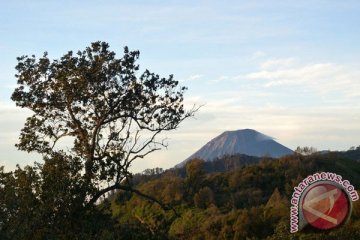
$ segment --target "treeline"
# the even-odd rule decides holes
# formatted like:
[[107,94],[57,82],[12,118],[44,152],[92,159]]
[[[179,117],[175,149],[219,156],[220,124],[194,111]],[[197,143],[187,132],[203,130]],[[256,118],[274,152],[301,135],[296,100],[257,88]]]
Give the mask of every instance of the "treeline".
[[359,201],[353,203],[353,213],[349,224],[335,230],[324,232],[316,232],[309,230],[294,234],[289,234],[289,204],[293,189],[304,177],[319,171],[330,171],[341,175],[348,180],[356,187],[360,186],[360,162],[343,156],[353,152],[343,153],[329,152],[306,155],[296,154],[278,159],[266,159],[254,158],[252,162],[244,156],[227,156],[211,163],[207,163],[197,159],[190,162],[182,168],[169,170],[155,169],[147,171],[134,177],[133,187],[147,196],[152,196],[158,203],[128,191],[113,192],[111,196],[104,199],[96,206],[85,207],[81,199],[87,190],[81,181],[75,159],[64,159],[55,157],[33,167],[18,168],[12,172],[7,172],[0,168],[0,239],[180,239],[360,239],[360,206]]
[[[153,179],[139,184],[138,188],[149,195],[155,196],[164,203],[174,208],[165,212],[160,206],[133,195],[123,192],[118,193],[103,203],[109,206],[114,217],[121,226],[127,226],[128,232],[127,239],[341,239],[360,239],[360,206],[358,202],[354,202],[352,218],[349,224],[340,228],[326,232],[316,232],[309,230],[295,234],[289,234],[289,204],[293,189],[304,177],[319,171],[329,171],[338,173],[346,178],[355,186],[360,186],[360,163],[343,157],[341,153],[329,152],[329,153],[315,153],[307,156],[296,154],[278,159],[262,159],[256,164],[239,166],[236,170],[221,172],[207,172],[206,163],[200,160],[194,160],[188,163],[182,170],[166,171]],[[185,170],[185,176],[178,173]]]
[[[204,173],[221,172],[233,171],[238,168],[243,166],[250,165],[258,163],[266,158],[263,158],[241,154],[237,154],[233,155],[227,155],[220,158],[217,158],[212,161],[204,161],[202,164],[202,169]],[[186,167],[185,165],[182,167],[177,167],[165,170],[160,168],[147,169],[140,173],[134,174],[132,180],[133,184],[137,185],[148,181],[153,180],[165,175],[169,175],[173,176],[174,175],[182,177],[186,177]]]

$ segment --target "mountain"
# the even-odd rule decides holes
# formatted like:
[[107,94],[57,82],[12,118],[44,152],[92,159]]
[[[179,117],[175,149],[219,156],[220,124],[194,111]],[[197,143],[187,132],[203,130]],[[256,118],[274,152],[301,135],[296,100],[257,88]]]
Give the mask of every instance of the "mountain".
[[294,152],[292,150],[280,144],[270,137],[252,129],[242,129],[244,130],[228,131],[225,132],[213,139],[177,166],[182,166],[189,160],[196,158],[202,159],[206,161],[211,161],[217,158],[227,155],[244,154],[250,156],[254,156],[259,157],[268,156],[273,158],[277,158],[286,155],[292,154]]

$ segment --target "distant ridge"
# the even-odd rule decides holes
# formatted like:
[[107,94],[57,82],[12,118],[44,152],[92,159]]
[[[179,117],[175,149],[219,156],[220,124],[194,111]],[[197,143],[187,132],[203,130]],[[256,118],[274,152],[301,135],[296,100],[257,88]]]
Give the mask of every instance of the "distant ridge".
[[186,162],[190,160],[195,158],[199,158],[207,161],[211,161],[222,156],[227,155],[244,154],[250,156],[254,156],[259,157],[268,156],[274,158],[278,158],[283,156],[288,155],[293,153],[293,151],[277,142],[272,138],[255,130],[251,129],[241,129],[243,130],[227,131],[221,134],[210,141],[197,151],[185,160],[176,166],[177,167],[183,166]]

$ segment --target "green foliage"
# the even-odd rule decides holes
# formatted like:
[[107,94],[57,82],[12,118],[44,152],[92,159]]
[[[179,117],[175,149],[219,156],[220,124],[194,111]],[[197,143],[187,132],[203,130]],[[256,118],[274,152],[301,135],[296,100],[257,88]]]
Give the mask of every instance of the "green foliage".
[[181,217],[175,220],[171,226],[169,233],[170,237],[172,237],[180,239],[199,239],[200,236],[197,236],[200,234],[199,230],[203,222],[204,223],[205,222],[207,218],[206,214],[202,211],[197,209],[189,209],[181,215]]
[[85,209],[82,201],[85,190],[82,189],[81,181],[77,179],[78,173],[72,159],[65,159],[55,156],[42,164],[38,164],[34,167],[26,166],[23,170],[18,166],[14,172],[5,173],[2,167],[0,170],[0,239],[73,239],[98,238],[107,232],[114,232],[114,222],[104,209],[91,208]]
[[194,203],[196,207],[205,209],[214,203],[214,195],[212,190],[208,187],[203,187],[205,188],[201,188],[198,193],[195,194],[194,199]]
[[186,164],[186,176],[185,180],[186,192],[186,197],[188,201],[192,201],[192,198],[201,187],[203,182],[204,175],[204,171],[203,167],[204,165],[204,161],[199,159],[196,159],[192,160]]
[[19,239],[26,238],[36,224],[31,220],[37,217],[36,210],[39,205],[39,200],[37,197],[40,191],[39,182],[38,183],[39,177],[35,169],[31,167],[27,167],[22,170],[18,165],[17,168],[14,172],[9,173],[5,173],[3,167],[0,170],[0,211],[1,211],[0,226],[1,237],[5,239],[9,238]]
[[[162,212],[161,214],[165,221],[159,221],[159,209],[150,207],[149,205],[155,206],[136,196],[129,198],[124,198],[122,193],[115,197],[114,206],[119,214],[113,216],[121,222],[134,221],[152,231],[151,236],[165,236],[170,239],[357,239],[360,227],[359,202],[354,202],[352,218],[348,225],[328,232],[318,232],[309,231],[293,234],[289,233],[289,212],[290,200],[293,189],[304,178],[310,174],[321,171],[335,172],[342,175],[357,187],[360,183],[360,163],[344,158],[340,155],[331,153],[327,154],[313,154],[306,156],[297,154],[279,159],[266,159],[257,164],[242,166],[233,171],[218,173],[207,173],[204,169],[205,164],[199,160],[189,163],[186,167],[187,175],[182,178],[166,172],[154,179],[140,183],[140,187],[144,192],[158,196],[162,200],[172,204],[177,213],[169,212]],[[146,219],[146,224],[135,218],[141,212],[141,219]],[[193,193],[191,201],[185,194]],[[185,196],[179,198],[181,192]],[[128,213],[129,209],[133,209],[132,213]],[[177,191],[179,195],[172,193]],[[152,225],[154,221],[158,223]]]

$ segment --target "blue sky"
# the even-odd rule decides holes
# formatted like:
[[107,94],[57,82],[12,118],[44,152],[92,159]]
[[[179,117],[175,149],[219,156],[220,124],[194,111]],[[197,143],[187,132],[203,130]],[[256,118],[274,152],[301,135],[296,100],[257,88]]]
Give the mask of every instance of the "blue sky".
[[262,1],[2,1],[0,12],[0,164],[12,170],[16,163],[27,164],[39,159],[37,155],[17,152],[14,146],[25,118],[30,112],[15,107],[9,99],[16,83],[15,74],[16,57],[27,54],[40,56],[44,51],[48,51],[51,58],[59,58],[65,51],[84,49],[91,42],[100,40],[109,42],[111,49],[121,54],[124,45],[141,52],[139,64],[142,70],[148,69],[164,76],[171,74],[189,89],[186,95],[186,104],[190,107],[192,103],[205,104],[194,120],[190,119],[174,132],[163,135],[169,139],[169,148],[134,163],[134,172],[157,166],[168,168],[173,166],[186,158],[212,138],[226,130],[253,128],[275,138],[281,143],[291,148],[308,145],[321,149],[343,150],[359,144],[360,124],[360,1]]

